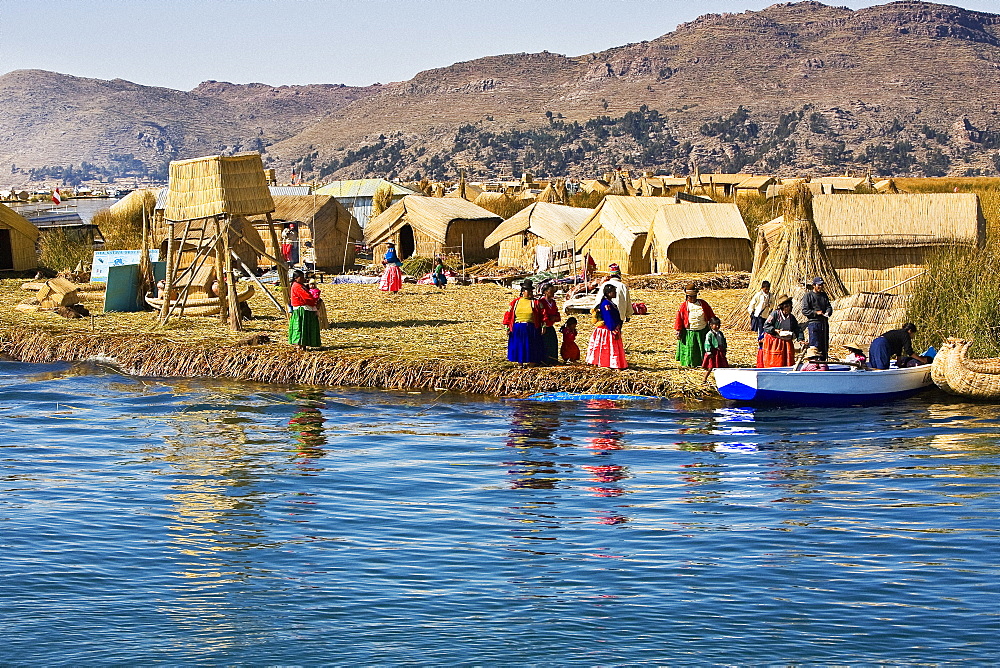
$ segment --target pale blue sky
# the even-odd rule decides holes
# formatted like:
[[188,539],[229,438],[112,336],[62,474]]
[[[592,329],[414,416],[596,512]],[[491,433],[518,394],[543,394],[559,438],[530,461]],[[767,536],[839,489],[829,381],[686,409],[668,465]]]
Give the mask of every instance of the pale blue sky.
[[[121,78],[140,83],[187,90],[208,79],[275,84],[336,83],[360,85],[409,79],[419,71],[489,55],[547,50],[574,56],[628,43],[655,38],[702,14],[756,10],[773,4],[773,0],[189,0],[1,0],[0,5],[0,73],[16,69],[36,68],[101,79]],[[983,11],[1000,12],[1000,0],[960,0],[952,4]],[[858,8],[880,3],[865,0],[827,3]]]

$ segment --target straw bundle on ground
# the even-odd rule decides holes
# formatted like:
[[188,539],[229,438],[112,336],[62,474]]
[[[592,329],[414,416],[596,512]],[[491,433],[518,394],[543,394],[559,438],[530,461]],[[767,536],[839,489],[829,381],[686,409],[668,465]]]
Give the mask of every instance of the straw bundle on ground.
[[906,321],[906,312],[909,296],[883,293],[871,293],[863,292],[850,295],[837,300],[833,303],[834,312],[829,322],[830,340],[831,346],[846,345],[867,349],[872,340],[889,330],[901,327]]
[[825,247],[814,222],[811,193],[804,184],[798,184],[786,200],[783,228],[779,238],[769,250],[762,266],[755,266],[751,278],[750,284],[741,301],[739,308],[729,314],[728,321],[730,325],[744,330],[749,329],[749,316],[746,310],[763,281],[769,281],[773,295],[785,294],[793,297],[797,316],[801,318],[800,301],[798,297],[804,293],[804,284],[818,276],[824,278],[827,292],[831,301],[846,296],[848,292],[839,278],[827,255]]

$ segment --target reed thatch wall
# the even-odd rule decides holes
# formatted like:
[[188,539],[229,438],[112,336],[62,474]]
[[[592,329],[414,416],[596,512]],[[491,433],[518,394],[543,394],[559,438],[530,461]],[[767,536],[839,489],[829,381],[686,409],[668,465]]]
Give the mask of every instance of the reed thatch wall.
[[38,259],[35,245],[39,235],[39,230],[25,218],[7,206],[0,204],[0,270],[25,271],[35,269],[38,265]]
[[840,346],[849,345],[867,350],[872,340],[887,331],[901,327],[906,321],[906,309],[909,299],[908,295],[895,295],[882,293],[860,292],[834,301],[834,313],[830,320],[830,346]]
[[750,271],[752,264],[750,241],[747,228],[736,204],[709,204],[679,203],[672,206],[659,207],[650,226],[645,249],[650,255],[650,263],[656,272],[683,272]]
[[169,186],[164,211],[164,218],[173,221],[183,221],[206,218],[221,215],[254,215],[274,211],[274,204],[266,180],[260,155],[255,153],[238,156],[210,156],[188,160],[171,162],[169,169]]
[[528,271],[534,270],[536,253],[535,248],[540,245],[552,245],[537,235],[528,231],[524,231],[503,239],[499,244],[498,264],[502,267],[514,267]]

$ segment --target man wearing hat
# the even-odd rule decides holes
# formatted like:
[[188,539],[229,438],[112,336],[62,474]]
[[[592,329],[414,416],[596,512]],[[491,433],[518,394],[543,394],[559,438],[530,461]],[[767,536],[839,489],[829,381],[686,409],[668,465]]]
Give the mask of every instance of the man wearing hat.
[[827,359],[829,351],[829,319],[833,311],[831,303],[825,291],[825,280],[821,277],[815,277],[811,282],[811,290],[806,293],[802,301],[802,311],[807,320],[807,328],[809,335],[809,345],[815,347],[823,359]]
[[619,312],[620,316],[624,322],[628,322],[634,313],[628,289],[622,280],[622,275],[618,264],[613,263],[609,265],[610,276],[601,286],[596,297],[593,308],[598,308],[603,298],[603,287],[610,284],[616,288],[616,296],[614,300]]

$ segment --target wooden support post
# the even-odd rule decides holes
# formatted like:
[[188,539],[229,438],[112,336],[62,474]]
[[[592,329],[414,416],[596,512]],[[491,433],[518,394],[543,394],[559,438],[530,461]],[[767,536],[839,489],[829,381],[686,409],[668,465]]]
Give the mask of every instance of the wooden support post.
[[279,302],[255,274],[235,253],[231,251],[231,257],[236,262],[244,269],[255,283],[277,308],[280,314],[286,311],[284,310]]
[[278,263],[276,269],[279,276],[279,283],[281,287],[283,300],[285,305],[284,314],[287,320],[289,318],[288,307],[290,304],[290,289],[288,265],[281,256],[280,245],[273,221],[270,213],[266,213],[266,218],[271,239],[277,254],[275,261]]
[[229,231],[232,225],[232,218],[227,216],[220,232],[221,240],[221,246],[223,254],[225,278],[225,295],[219,295],[221,301],[227,302],[228,320],[231,331],[243,331],[237,299],[237,290],[235,272],[233,271],[232,252],[230,245],[230,236]]
[[171,220],[168,225],[167,259],[166,272],[163,293],[160,295],[163,300],[160,311],[159,317],[161,324],[165,324],[168,317],[168,311],[170,304],[170,297],[173,286],[174,274],[176,268],[176,264],[174,256],[175,240],[175,223]]
[[228,324],[229,318],[228,285],[226,284],[225,265],[226,267],[223,244],[223,235],[225,234],[221,220],[216,217],[215,224],[216,233],[213,242],[213,247],[215,258],[217,279],[220,284],[220,290],[215,293],[219,299],[220,309],[219,317],[222,323]]

